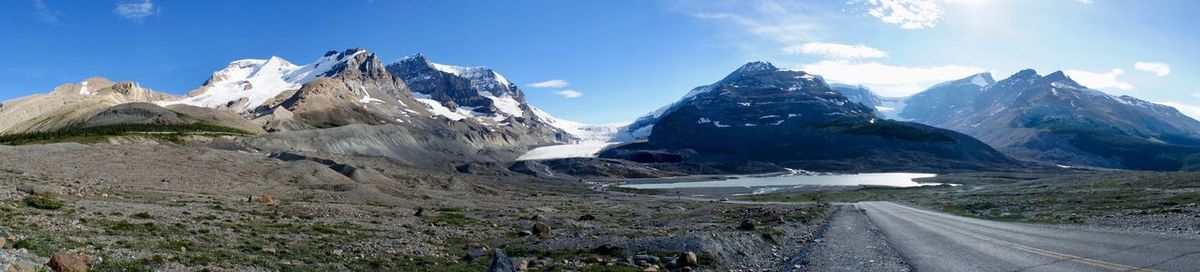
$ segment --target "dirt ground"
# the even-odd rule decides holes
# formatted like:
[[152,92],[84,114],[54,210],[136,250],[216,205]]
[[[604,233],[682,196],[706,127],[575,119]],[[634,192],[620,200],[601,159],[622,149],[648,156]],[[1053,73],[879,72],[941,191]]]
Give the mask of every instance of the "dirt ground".
[[236,149],[150,144],[106,145],[52,144],[0,148],[0,228],[12,236],[0,252],[0,259],[18,268],[43,264],[54,254],[64,252],[83,258],[93,271],[143,271],[150,270],[195,271],[481,271],[491,264],[495,248],[503,250],[517,268],[532,271],[755,270],[776,269],[803,248],[824,224],[830,207],[813,204],[779,205],[749,205],[593,191],[589,184],[566,180],[539,179],[493,167],[464,174],[449,170],[412,168],[384,158],[315,154],[272,154]]

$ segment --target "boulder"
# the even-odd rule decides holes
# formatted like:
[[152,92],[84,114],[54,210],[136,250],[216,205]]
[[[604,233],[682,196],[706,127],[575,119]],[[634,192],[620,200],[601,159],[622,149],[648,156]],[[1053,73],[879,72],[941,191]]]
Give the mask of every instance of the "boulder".
[[533,235],[534,234],[543,237],[548,236],[551,234],[551,230],[550,226],[544,223],[539,222],[539,223],[534,224],[531,230]]
[[64,251],[59,252],[54,254],[46,265],[56,272],[87,272],[88,267],[84,257],[78,254]]
[[489,250],[488,246],[486,244],[478,243],[471,243],[466,246],[467,255],[465,256],[467,260],[474,260],[487,254]]
[[46,197],[53,196],[61,194],[61,190],[57,187],[46,185],[22,184],[18,186],[18,190],[28,194],[42,196]]
[[272,196],[268,194],[264,194],[259,197],[259,202],[260,202],[266,205],[271,206],[277,205],[277,200]]
[[678,257],[677,262],[678,266],[691,267],[696,267],[700,266],[697,254],[693,252],[689,251],[683,253]]
[[632,257],[635,261],[644,261],[647,263],[651,264],[655,264],[659,263],[661,259],[659,257],[652,255],[636,255]]
[[743,221],[742,222],[738,227],[739,230],[751,231],[755,229],[755,225],[753,221],[752,221],[748,219]]
[[[40,269],[44,269],[44,267],[33,262],[17,260],[7,265],[5,272],[36,272]],[[4,265],[0,265],[0,269],[5,269]]]
[[623,252],[623,247],[618,245],[608,244],[603,244],[591,250],[594,253],[604,255],[610,255],[608,256],[616,255],[619,253]]
[[502,249],[495,249],[492,261],[489,267],[488,272],[511,272],[516,271],[511,259],[506,255]]

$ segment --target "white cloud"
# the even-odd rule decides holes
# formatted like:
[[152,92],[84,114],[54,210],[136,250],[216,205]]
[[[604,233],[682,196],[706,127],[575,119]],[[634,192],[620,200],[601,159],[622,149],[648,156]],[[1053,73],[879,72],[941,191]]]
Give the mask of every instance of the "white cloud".
[[59,23],[58,16],[60,13],[49,8],[47,4],[42,0],[33,0],[33,4],[35,12],[37,18],[45,23],[51,24],[55,24]]
[[868,5],[867,14],[880,20],[887,23],[896,25],[903,29],[918,29],[934,27],[941,19],[944,14],[944,4],[961,4],[978,5],[987,2],[987,0],[858,0],[863,1]]
[[874,58],[881,58],[889,56],[886,52],[870,47],[863,45],[852,45],[832,43],[825,43],[813,42],[784,48],[783,51],[792,54],[801,54],[818,55],[834,59],[851,59]]
[[583,96],[583,93],[573,90],[561,90],[563,91],[554,92],[557,94],[564,97],[565,98],[577,98]]
[[1078,70],[1066,70],[1064,71],[1070,78],[1083,85],[1089,88],[1098,89],[1107,89],[1130,90],[1134,88],[1133,84],[1119,80],[1118,77],[1124,74],[1125,70],[1117,68],[1110,71],[1102,73]]
[[565,80],[558,79],[549,80],[540,82],[532,83],[527,85],[528,87],[539,88],[560,88],[568,86],[569,82]]
[[1190,105],[1169,101],[1162,102],[1154,102],[1156,103],[1172,107],[1178,110],[1185,115],[1197,120],[1200,120],[1200,106],[1196,106]]
[[1190,95],[1193,97],[1200,98],[1200,92],[1195,92]]
[[1171,73],[1171,69],[1169,64],[1165,63],[1157,62],[1136,62],[1134,65],[1135,69],[1148,72],[1154,73],[1155,75],[1160,77],[1165,76]]
[[935,26],[944,12],[938,0],[867,0],[867,3],[872,6],[867,10],[867,14],[879,19],[883,22],[896,25],[904,29],[921,29]]
[[797,16],[797,14],[804,14],[804,12],[796,12],[775,1],[736,1],[738,7],[743,7],[748,9],[730,10],[726,9],[722,12],[703,12],[695,13],[694,17],[705,20],[722,21],[728,22],[735,26],[734,30],[740,32],[746,32],[756,36],[784,43],[794,43],[811,39],[814,33],[819,27],[813,22],[809,16]]
[[1076,1],[1083,4],[1089,4],[1087,5],[1093,4],[1093,0],[1074,0]]
[[960,79],[977,73],[986,72],[983,68],[957,65],[949,65],[921,67],[896,66],[874,62],[864,63],[855,63],[844,61],[823,61],[805,65],[799,68],[804,71],[819,75],[831,81],[853,84],[861,84],[884,96],[899,97],[911,95],[921,91],[935,84],[951,80]]
[[145,18],[156,14],[157,11],[153,3],[149,0],[143,0],[139,1],[127,1],[118,3],[113,12],[120,17],[136,22],[140,22]]

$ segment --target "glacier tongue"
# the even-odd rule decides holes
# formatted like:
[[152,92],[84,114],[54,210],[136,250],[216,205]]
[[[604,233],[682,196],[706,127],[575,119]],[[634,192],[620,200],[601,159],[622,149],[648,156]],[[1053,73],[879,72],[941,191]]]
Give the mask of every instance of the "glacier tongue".
[[620,136],[628,125],[628,123],[609,124],[599,125],[584,124],[555,117],[540,109],[531,107],[537,118],[550,125],[560,129],[583,142],[602,142],[619,141],[624,138]]

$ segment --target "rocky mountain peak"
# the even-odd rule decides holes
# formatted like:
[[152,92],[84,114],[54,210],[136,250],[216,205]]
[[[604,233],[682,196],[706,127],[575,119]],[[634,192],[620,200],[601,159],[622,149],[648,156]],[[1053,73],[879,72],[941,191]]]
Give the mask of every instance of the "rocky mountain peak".
[[767,71],[774,71],[779,69],[769,62],[761,61],[748,62],[750,63],[745,64],[736,70],[735,73],[749,73]]
[[57,86],[50,94],[67,95],[81,95],[86,96],[95,94],[97,90],[108,88],[115,84],[113,81],[103,77],[91,77],[77,83],[67,83]]
[[1044,84],[1051,84],[1056,87],[1061,86],[1067,86],[1082,89],[1086,88],[1070,78],[1064,72],[1060,70],[1045,76],[1040,80]]
[[407,65],[421,65],[432,68],[432,63],[429,61],[427,56],[422,53],[417,53],[412,55],[406,56],[394,62],[395,63],[410,63]]
[[320,75],[326,77],[355,77],[364,76],[371,79],[387,79],[390,75],[376,54],[362,49],[349,49],[339,54],[333,68]]
[[1019,71],[1010,77],[1010,79],[1013,78],[1033,78],[1040,77],[1036,70],[1029,68],[1027,68]]
[[[474,67],[467,67],[441,64],[430,61],[426,55],[420,53],[400,59],[386,67],[389,72],[405,81],[415,92],[429,96],[446,104],[464,105],[474,107],[487,106],[488,102],[480,98],[496,98],[509,97],[520,104],[524,104],[524,96],[520,89],[507,80],[504,76],[487,67],[480,66]],[[522,110],[509,107],[508,112],[519,116]]]

